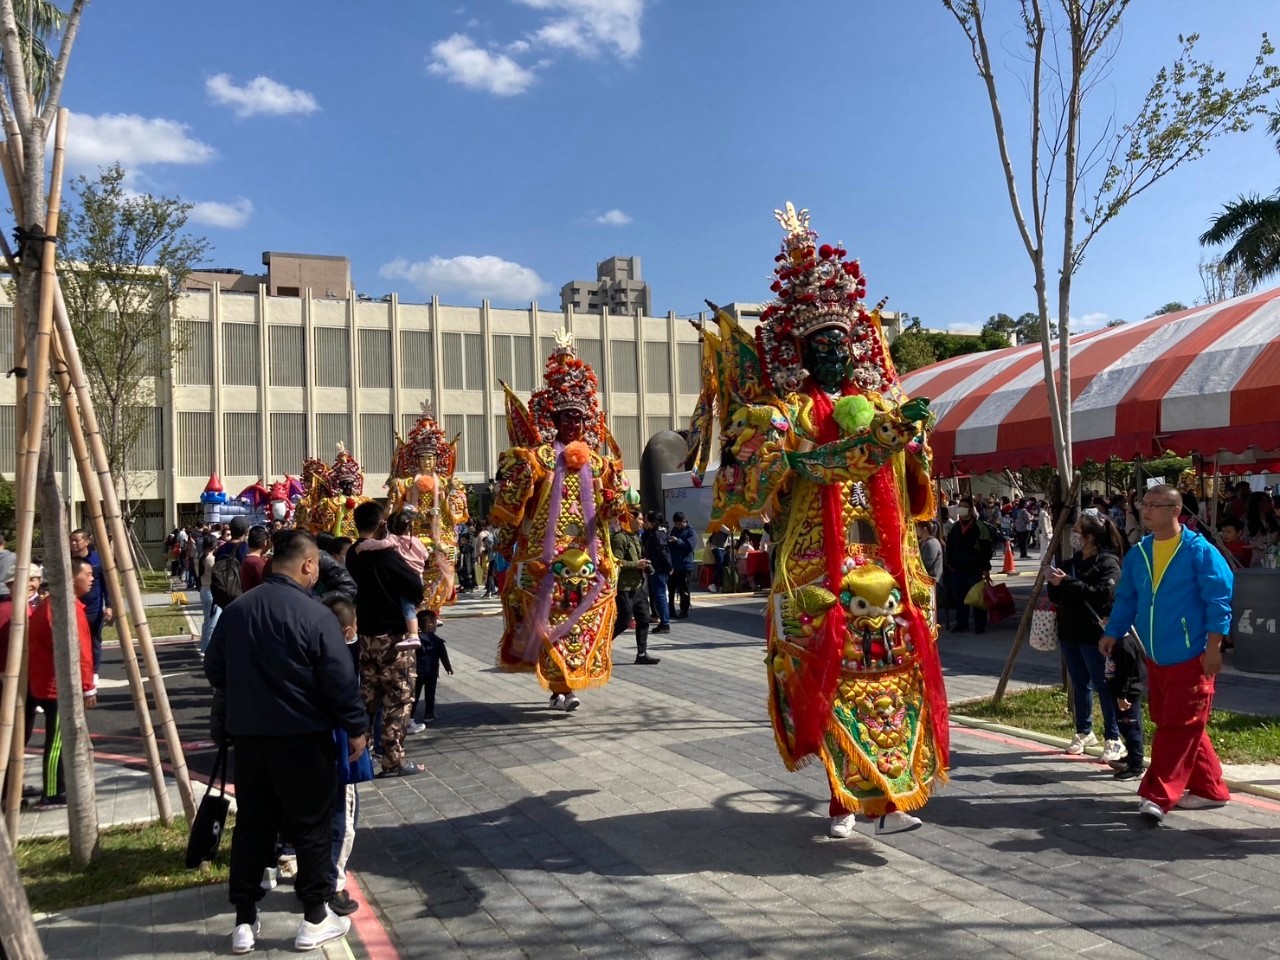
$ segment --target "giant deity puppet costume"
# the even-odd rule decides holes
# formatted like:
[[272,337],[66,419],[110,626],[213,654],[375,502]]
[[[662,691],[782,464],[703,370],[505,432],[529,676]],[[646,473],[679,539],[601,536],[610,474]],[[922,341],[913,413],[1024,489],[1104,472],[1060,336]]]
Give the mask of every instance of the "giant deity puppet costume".
[[914,829],[921,821],[908,813],[923,806],[935,785],[945,781],[949,749],[947,706],[929,601],[932,585],[920,560],[912,518],[932,518],[934,507],[925,435],[929,404],[904,396],[882,335],[878,309],[867,309],[861,265],[838,246],[818,245],[807,212],[790,205],[775,214],[787,234],[775,263],[774,294],[754,338],[724,313],[704,336],[704,389],[690,438],[700,472],[707,465],[713,413],[719,407],[722,446],[710,529],[751,516],[770,516],[777,553],[776,573],[766,609],[768,706],[778,749],[789,770],[819,759],[830,789],[830,836],[849,837],[858,814],[875,818],[877,835]]
[[[597,379],[590,366],[575,354],[570,335],[562,333],[546,364],[544,389],[534,392],[527,410],[504,383],[510,449],[500,458],[492,520],[497,532],[496,549],[509,563],[502,589],[504,626],[496,665],[507,672],[533,672],[550,695],[550,709],[575,710],[579,705],[577,691],[605,684],[610,678],[617,570],[610,546],[610,520],[625,509],[625,485],[621,455],[607,429],[597,401]],[[599,452],[607,443],[608,455]]]
[[428,561],[424,568],[424,608],[438,612],[442,606],[453,602],[455,597],[455,565],[457,557],[457,527],[469,520],[465,486],[454,475],[457,458],[457,436],[451,442],[434,417],[428,404],[424,402],[419,416],[406,439],[397,435],[391,473],[387,483],[390,513],[404,510],[413,517],[412,532],[427,548]]

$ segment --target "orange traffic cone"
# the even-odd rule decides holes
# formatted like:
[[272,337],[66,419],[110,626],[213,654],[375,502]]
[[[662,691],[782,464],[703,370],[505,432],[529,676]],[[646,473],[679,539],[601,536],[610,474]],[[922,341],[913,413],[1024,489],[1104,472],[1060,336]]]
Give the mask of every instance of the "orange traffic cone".
[[1004,544],[1003,574],[1008,575],[1016,575],[1018,572],[1016,568],[1011,542],[1006,540]]

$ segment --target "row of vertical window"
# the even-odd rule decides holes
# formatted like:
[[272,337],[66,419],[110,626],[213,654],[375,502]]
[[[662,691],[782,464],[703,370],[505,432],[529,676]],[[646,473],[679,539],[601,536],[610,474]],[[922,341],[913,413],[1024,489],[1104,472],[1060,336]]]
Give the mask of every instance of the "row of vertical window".
[[[315,327],[311,355],[306,354],[303,327],[267,324],[268,386],[303,387],[306,368],[310,367],[317,387],[347,388],[351,386],[350,337],[346,327]],[[359,329],[357,384],[365,388],[431,389],[433,385],[433,340],[429,331],[400,331],[399,383],[395,383],[390,330]],[[554,347],[553,337],[540,337],[536,356],[531,335],[495,335],[489,338],[493,356],[494,389],[503,381],[524,394],[540,385],[545,361]],[[479,333],[442,332],[443,388],[453,390],[485,390],[485,338]],[[595,370],[603,392],[607,375],[613,377],[612,391],[623,393],[640,393],[640,358],[636,341],[614,339],[610,344],[610,367],[605,367],[603,343],[599,338],[579,338],[574,341],[579,354]],[[222,385],[258,386],[260,376],[260,331],[256,324],[222,323]],[[180,335],[189,347],[177,358],[177,383],[185,385],[213,384],[212,324],[204,321],[180,321]],[[665,395],[671,392],[670,343],[645,342],[643,356],[646,391]],[[676,344],[680,393],[693,394],[701,390],[700,347],[696,342]]]

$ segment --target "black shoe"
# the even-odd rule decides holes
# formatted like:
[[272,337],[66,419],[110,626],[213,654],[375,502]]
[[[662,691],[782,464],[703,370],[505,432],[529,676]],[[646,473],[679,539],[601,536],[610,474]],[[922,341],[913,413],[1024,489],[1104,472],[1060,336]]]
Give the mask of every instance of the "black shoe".
[[53,797],[41,797],[34,805],[34,809],[38,811],[61,809],[65,809],[68,805],[66,795],[58,795]]
[[660,658],[651,656],[646,653],[638,655],[635,660],[635,664],[640,665],[655,665],[660,663]]
[[1144,771],[1142,767],[1134,768],[1125,767],[1115,771],[1112,778],[1118,781],[1129,781],[1139,779],[1143,777]]
[[681,612],[673,615],[672,619],[679,620],[687,619],[689,615],[687,612]]
[[360,904],[355,900],[345,891],[337,891],[329,901],[329,907],[335,915],[342,917],[348,916],[359,909]]
[[977,634],[985,634],[987,628],[983,627],[975,627],[974,631],[976,635]]
[[43,795],[41,788],[34,786],[24,786],[21,795],[23,799],[35,799]]
[[662,624],[652,630],[651,633],[656,634],[668,634],[671,632],[671,628],[669,624]]
[[968,624],[962,625],[957,624],[951,628],[951,632],[968,632],[969,628]]

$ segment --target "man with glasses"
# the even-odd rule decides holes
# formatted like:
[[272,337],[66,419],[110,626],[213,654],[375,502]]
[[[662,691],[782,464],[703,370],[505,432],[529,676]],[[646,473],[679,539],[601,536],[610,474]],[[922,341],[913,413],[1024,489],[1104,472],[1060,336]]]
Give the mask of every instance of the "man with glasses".
[[1111,614],[1099,647],[1105,656],[1131,627],[1137,632],[1147,660],[1150,716],[1155,727],[1151,762],[1139,789],[1139,813],[1159,823],[1171,808],[1198,809],[1220,806],[1230,799],[1219,761],[1206,730],[1218,671],[1222,668],[1221,644],[1230,627],[1233,578],[1224,558],[1210,542],[1180,524],[1182,497],[1174,486],[1163,484],[1150,488],[1141,499],[1141,516],[1149,533],[1126,555]]

